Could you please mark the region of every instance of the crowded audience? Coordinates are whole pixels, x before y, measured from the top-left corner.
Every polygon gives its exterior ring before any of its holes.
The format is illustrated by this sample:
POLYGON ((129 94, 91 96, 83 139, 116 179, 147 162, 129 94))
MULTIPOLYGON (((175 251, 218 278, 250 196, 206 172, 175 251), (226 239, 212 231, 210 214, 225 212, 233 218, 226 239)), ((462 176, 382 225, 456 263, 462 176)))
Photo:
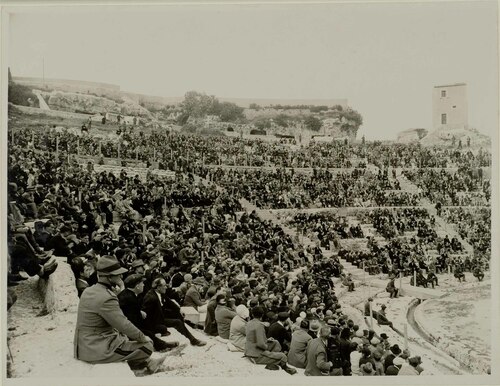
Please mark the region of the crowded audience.
MULTIPOLYGON (((276 144, 237 138, 203 137, 157 131, 150 134, 123 129, 113 139, 66 131, 25 129, 16 132, 16 139, 9 149, 9 235, 9 285, 14 286, 22 279, 20 272, 46 280, 58 269, 52 255, 65 257, 73 272, 79 303, 76 339, 77 358, 92 363, 126 362, 139 373, 155 373, 167 356, 152 357, 153 350, 165 354, 179 348, 179 343, 161 340, 174 328, 196 348, 206 345, 198 329, 226 344, 229 351, 243 353, 246 359, 271 371, 281 370, 293 376, 300 367, 306 376, 342 376, 418 375, 424 371, 421 358, 389 342, 387 335, 354 323, 342 310, 333 278, 338 278, 349 293, 357 289, 352 277, 343 270, 341 258, 373 275, 383 273, 389 277, 388 292, 391 299, 400 296, 394 278, 418 273, 414 286, 439 286, 437 274, 451 268, 458 281, 465 280, 465 270, 481 281, 488 266, 490 250, 490 210, 471 211, 444 207, 441 213, 446 221, 457 224, 457 232, 475 247, 477 254, 462 259, 463 247, 457 238, 439 237, 433 227, 434 218, 419 206, 420 195, 403 191, 397 178, 390 178, 387 167, 459 167, 456 172, 417 169, 402 172, 419 186, 424 197, 444 205, 461 205, 460 192, 481 192, 489 204, 489 186, 478 171, 491 163, 491 156, 482 149, 476 155, 469 150, 428 149, 413 145, 349 144, 313 144, 301 147, 285 141, 276 144), (319 242, 316 246, 303 246, 270 221, 260 218, 258 212, 243 210, 242 197, 262 209, 345 207, 381 207, 352 213, 355 223, 349 217, 327 212, 293 214, 288 223, 319 242), (80 164, 68 153, 106 158, 133 159, 177 172, 172 177, 128 175, 125 167, 118 176, 108 171, 96 172, 92 163, 80 164), (353 155, 381 167, 379 172, 352 165, 353 155), (96 332, 91 330, 92 321, 109 334, 106 341, 93 344, 96 332), (347 249, 341 242, 348 239, 366 240, 366 249, 347 249), (228 169, 222 165, 273 166, 274 170, 228 169), (200 325, 185 316, 186 307, 205 317, 200 325), (366 235, 361 224, 370 223, 377 235, 366 235), (428 250, 437 250, 436 260, 429 259, 428 250), (24 225, 26 221, 34 221, 34 232, 24 225), (326 258, 322 248, 335 251, 326 258), (314 168, 305 173, 292 168, 314 168), (339 173, 332 168, 346 168, 339 173)), ((393 327, 382 308, 374 312, 378 325, 393 327)))

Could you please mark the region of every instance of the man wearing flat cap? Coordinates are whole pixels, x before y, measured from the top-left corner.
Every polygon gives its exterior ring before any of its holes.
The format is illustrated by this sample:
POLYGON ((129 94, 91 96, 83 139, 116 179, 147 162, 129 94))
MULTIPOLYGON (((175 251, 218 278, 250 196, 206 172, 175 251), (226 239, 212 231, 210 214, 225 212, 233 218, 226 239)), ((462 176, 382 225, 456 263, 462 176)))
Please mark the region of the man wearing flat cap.
POLYGON ((151 357, 153 346, 151 339, 146 336, 126 318, 120 308, 118 299, 116 294, 121 287, 122 283, 121 277, 127 270, 121 266, 115 256, 104 255, 97 262, 98 283, 88 288, 83 292, 79 302, 74 341, 74 355, 77 359, 91 363, 110 363, 127 361, 132 369, 152 372, 156 372, 165 359, 166 354, 154 359, 151 357))

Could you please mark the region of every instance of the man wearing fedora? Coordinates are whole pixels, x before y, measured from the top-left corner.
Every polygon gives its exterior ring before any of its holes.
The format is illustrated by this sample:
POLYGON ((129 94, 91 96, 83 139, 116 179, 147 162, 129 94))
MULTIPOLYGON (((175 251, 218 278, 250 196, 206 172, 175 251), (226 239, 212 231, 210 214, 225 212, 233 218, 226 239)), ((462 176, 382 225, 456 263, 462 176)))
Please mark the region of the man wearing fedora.
POLYGON ((218 334, 221 338, 225 339, 229 339, 231 322, 234 317, 237 316, 237 313, 227 305, 226 298, 225 294, 221 293, 216 296, 216 301, 217 305, 215 311, 215 317, 217 326, 218 334))
POLYGON ((306 365, 304 374, 307 376, 320 376, 329 375, 333 364, 327 360, 327 345, 328 339, 331 333, 331 329, 327 326, 322 326, 319 331, 318 337, 313 339, 308 342, 306 354, 306 365))
POLYGON ((128 271, 121 266, 115 256, 104 255, 97 262, 98 283, 88 288, 83 292, 79 302, 74 341, 74 354, 77 359, 91 363, 110 363, 127 361, 132 369, 152 372, 156 372, 165 359, 167 355, 151 358, 153 347, 152 340, 146 336, 126 318, 120 308, 118 299, 116 294, 122 286, 122 274, 128 271))
POLYGON ((305 368, 306 357, 307 343, 313 338, 308 334, 309 324, 308 320, 300 320, 300 327, 293 332, 292 334, 289 352, 288 355, 288 363, 293 366, 299 368, 305 368))
POLYGON ((387 375, 387 370, 389 366, 393 365, 393 362, 395 358, 399 356, 402 352, 398 345, 394 343, 394 345, 390 347, 390 353, 385 357, 384 364, 384 371, 387 375))

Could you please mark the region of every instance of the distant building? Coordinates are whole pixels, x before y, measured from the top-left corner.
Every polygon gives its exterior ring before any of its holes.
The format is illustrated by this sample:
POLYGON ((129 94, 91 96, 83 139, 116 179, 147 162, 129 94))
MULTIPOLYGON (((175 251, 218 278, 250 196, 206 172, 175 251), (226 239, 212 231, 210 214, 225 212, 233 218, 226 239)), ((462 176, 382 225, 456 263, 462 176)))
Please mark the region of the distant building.
POLYGON ((445 127, 451 129, 460 129, 467 128, 468 122, 467 84, 463 83, 458 83, 447 85, 435 86, 433 90, 433 125, 434 129, 441 127, 445 127))

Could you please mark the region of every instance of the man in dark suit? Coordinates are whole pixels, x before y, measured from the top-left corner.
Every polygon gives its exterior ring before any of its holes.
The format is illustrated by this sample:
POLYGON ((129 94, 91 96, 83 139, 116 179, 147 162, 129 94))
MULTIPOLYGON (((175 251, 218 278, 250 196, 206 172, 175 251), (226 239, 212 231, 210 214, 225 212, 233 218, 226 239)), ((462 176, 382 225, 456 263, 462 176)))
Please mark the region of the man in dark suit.
POLYGON ((178 346, 178 342, 174 342, 168 343, 156 337, 154 333, 146 329, 144 325, 144 318, 146 317, 146 313, 142 311, 139 300, 137 296, 143 292, 144 286, 144 277, 139 274, 133 274, 124 279, 125 289, 119 293, 118 298, 120 307, 127 318, 130 321, 147 336, 152 339, 154 348, 157 351, 164 351, 178 346))
POLYGON ((289 347, 291 340, 291 333, 285 326, 286 321, 287 321, 289 316, 288 312, 279 312, 278 315, 278 320, 270 325, 269 329, 267 334, 268 338, 273 338, 279 342, 281 346, 283 352, 289 352, 289 347))
POLYGON ((402 351, 401 350, 397 344, 394 344, 394 345, 390 347, 390 351, 389 355, 386 356, 384 362, 384 370, 386 374, 389 366, 393 365, 393 363, 394 359, 400 355, 402 351))
POLYGON ((73 256, 73 253, 71 249, 74 244, 73 242, 66 239, 71 235, 72 231, 68 226, 64 225, 60 230, 58 234, 57 232, 53 237, 48 240, 45 249, 54 249, 54 255, 57 256, 67 257, 69 258, 73 256))
POLYGON ((146 293, 143 302, 143 309, 146 313, 145 323, 145 327, 154 333, 167 334, 168 330, 167 327, 173 327, 183 335, 189 339, 191 345, 198 346, 202 346, 206 345, 206 342, 199 340, 192 335, 185 325, 183 320, 180 318, 176 318, 176 316, 182 316, 180 309, 177 311, 177 315, 168 315, 166 317, 163 310, 164 302, 168 303, 169 308, 175 305, 170 299, 164 297, 167 289, 167 283, 163 277, 160 277, 153 280, 152 285, 152 289, 146 293))

